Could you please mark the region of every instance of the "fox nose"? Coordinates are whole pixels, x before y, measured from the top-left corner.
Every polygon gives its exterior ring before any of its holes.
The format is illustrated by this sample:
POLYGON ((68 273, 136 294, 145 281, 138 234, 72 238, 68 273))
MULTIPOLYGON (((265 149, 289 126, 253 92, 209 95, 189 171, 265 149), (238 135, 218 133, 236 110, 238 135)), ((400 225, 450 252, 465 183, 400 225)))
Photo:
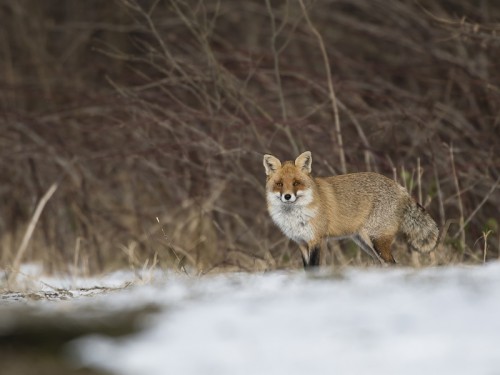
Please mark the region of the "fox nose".
POLYGON ((291 199, 291 195, 289 194, 285 194, 284 197, 286 201, 287 199, 287 201, 291 199))

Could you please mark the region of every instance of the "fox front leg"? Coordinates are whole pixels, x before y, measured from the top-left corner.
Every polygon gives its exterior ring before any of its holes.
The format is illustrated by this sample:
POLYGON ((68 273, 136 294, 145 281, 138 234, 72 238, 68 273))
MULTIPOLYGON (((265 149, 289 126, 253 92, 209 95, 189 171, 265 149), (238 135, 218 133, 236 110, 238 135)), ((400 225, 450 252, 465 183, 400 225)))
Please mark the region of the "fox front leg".
POLYGON ((300 244, 299 247, 301 252, 303 263, 304 268, 306 269, 320 266, 320 244, 300 244))

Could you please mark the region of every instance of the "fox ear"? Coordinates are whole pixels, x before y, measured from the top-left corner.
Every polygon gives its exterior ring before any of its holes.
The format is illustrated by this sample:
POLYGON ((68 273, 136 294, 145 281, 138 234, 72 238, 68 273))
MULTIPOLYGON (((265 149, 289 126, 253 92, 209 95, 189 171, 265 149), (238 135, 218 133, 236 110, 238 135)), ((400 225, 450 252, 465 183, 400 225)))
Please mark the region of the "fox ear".
POLYGON ((311 173, 312 157, 311 153, 310 151, 306 151, 297 157, 295 161, 295 166, 296 166, 304 172, 309 173, 311 173))
POLYGON ((266 174, 268 176, 275 172, 276 172, 277 169, 281 167, 281 163, 279 159, 278 159, 274 156, 269 154, 265 154, 263 158, 263 164, 265 168, 266 174))

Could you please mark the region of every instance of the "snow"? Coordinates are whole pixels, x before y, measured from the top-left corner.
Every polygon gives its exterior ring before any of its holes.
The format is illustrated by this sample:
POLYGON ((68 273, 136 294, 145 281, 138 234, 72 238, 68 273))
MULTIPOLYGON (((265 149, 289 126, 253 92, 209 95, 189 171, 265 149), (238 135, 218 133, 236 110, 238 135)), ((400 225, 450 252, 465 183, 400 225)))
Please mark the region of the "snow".
POLYGON ((275 272, 264 274, 228 274, 200 277, 172 275, 151 284, 132 287, 104 296, 98 296, 85 303, 107 304, 117 309, 154 303, 161 307, 160 312, 150 316, 143 323, 144 330, 123 338, 88 336, 71 343, 72 352, 83 365, 104 369, 116 374, 162 375, 167 374, 364 374, 500 374, 500 263, 493 263, 485 266, 431 268, 420 270, 400 268, 347 269, 340 272, 326 270, 313 274, 301 272, 275 272))

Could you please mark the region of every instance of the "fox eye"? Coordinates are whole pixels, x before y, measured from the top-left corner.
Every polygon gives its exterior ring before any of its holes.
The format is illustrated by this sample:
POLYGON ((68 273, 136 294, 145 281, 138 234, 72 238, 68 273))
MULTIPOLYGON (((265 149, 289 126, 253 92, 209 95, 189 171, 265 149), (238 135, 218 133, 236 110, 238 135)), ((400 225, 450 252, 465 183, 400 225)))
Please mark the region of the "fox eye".
POLYGON ((283 185, 283 183, 281 182, 277 182, 276 185, 278 187, 282 187, 283 185))
POLYGON ((299 181, 294 181, 293 184, 293 186, 297 186, 301 184, 300 183, 299 181))

